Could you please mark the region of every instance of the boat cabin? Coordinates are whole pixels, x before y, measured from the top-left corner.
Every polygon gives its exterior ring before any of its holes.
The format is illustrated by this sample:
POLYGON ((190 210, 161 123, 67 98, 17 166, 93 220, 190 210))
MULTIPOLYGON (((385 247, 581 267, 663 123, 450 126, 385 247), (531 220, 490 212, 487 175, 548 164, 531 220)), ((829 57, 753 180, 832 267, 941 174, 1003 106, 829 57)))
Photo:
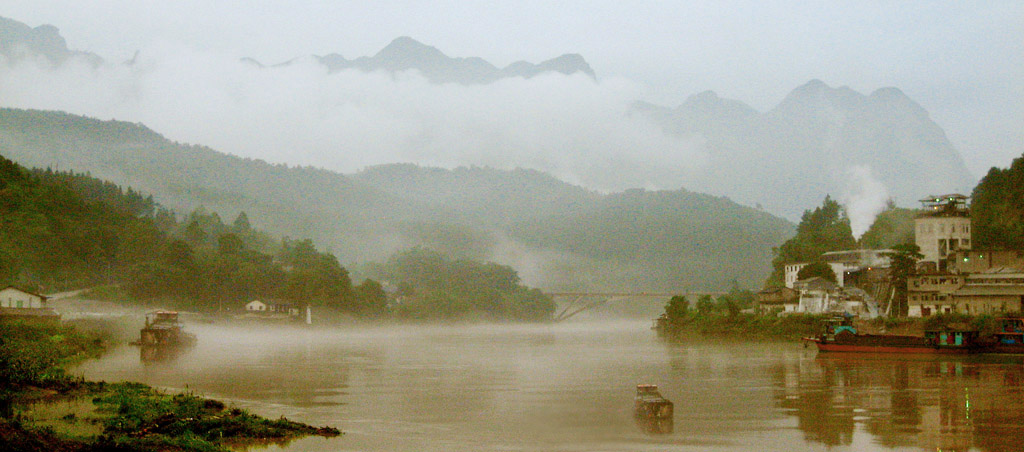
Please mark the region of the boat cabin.
POLYGON ((925 338, 929 340, 934 345, 941 348, 966 348, 974 346, 978 343, 978 331, 939 330, 933 331, 925 331, 925 338))
POLYGON ((1000 331, 995 333, 996 339, 997 337, 999 344, 1016 345, 1024 344, 1024 318, 1015 317, 1011 318, 1005 318, 1001 319, 1001 327, 1000 331))

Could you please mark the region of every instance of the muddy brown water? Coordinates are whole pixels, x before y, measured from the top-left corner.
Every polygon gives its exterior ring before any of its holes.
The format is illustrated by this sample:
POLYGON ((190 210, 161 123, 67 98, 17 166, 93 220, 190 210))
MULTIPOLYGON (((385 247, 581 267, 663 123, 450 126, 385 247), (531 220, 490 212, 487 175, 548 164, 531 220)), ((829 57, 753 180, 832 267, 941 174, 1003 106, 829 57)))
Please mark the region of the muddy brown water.
POLYGON ((494 325, 358 327, 331 330, 190 325, 199 338, 198 346, 175 356, 157 356, 143 362, 139 349, 125 345, 76 369, 88 379, 113 381, 132 380, 174 390, 183 390, 226 401, 268 417, 286 417, 311 424, 336 426, 347 433, 339 438, 304 438, 285 445, 269 445, 264 450, 311 451, 860 451, 907 450, 1024 451, 1024 357, 904 357, 880 355, 821 354, 794 343, 663 343, 649 329, 649 321, 582 321, 551 325, 494 325), (633 393, 637 383, 655 383, 676 406, 672 433, 648 434, 633 419, 633 393))

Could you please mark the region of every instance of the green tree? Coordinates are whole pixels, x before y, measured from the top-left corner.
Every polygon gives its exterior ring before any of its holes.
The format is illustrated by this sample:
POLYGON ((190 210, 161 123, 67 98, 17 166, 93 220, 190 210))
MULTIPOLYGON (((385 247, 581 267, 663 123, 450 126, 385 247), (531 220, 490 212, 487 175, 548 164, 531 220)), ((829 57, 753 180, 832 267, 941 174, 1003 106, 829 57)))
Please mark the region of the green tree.
POLYGON ((381 284, 371 279, 367 279, 354 288, 355 311, 363 315, 373 317, 378 317, 387 313, 387 296, 381 284))
POLYGON ((706 294, 700 296, 696 304, 696 308, 698 312, 702 315, 706 315, 711 313, 714 309, 714 303, 712 297, 706 294))
POLYGON ((197 219, 192 219, 185 228, 184 235, 189 244, 196 245, 200 244, 205 240, 207 235, 197 219))
POLYGON ((1009 168, 1001 169, 993 167, 981 180, 972 193, 971 211, 973 244, 975 249, 1024 249, 1024 155, 1013 160, 1009 168))
POLYGON ((803 262, 812 262, 818 260, 823 253, 833 251, 851 249, 857 245, 852 233, 849 220, 839 203, 826 196, 823 205, 811 211, 805 211, 798 226, 796 235, 774 251, 776 255, 772 262, 773 272, 766 285, 771 286, 781 286, 784 279, 784 268, 787 264, 803 262))
POLYGON ((821 261, 817 261, 809 264, 800 269, 800 270, 797 274, 798 281, 815 277, 820 277, 834 283, 837 281, 837 277, 832 268, 826 263, 821 261))
POLYGON ((239 213, 235 220, 233 221, 232 226, 233 232, 240 234, 244 234, 249 233, 252 229, 252 228, 247 215, 244 211, 239 213))
POLYGON ((689 311, 689 302, 685 296, 677 295, 671 297, 667 304, 665 306, 665 315, 669 321, 677 321, 685 318, 689 311))
POLYGON ((915 244, 900 244, 893 247, 893 252, 884 254, 891 259, 890 266, 890 283, 895 289, 890 312, 894 312, 899 316, 906 316, 908 312, 907 293, 908 293, 907 282, 908 278, 916 273, 916 264, 923 256, 920 252, 920 248, 915 244))
POLYGON ((240 255, 245 248, 245 245, 241 239, 235 233, 227 233, 229 234, 224 234, 218 237, 218 250, 220 254, 227 255, 240 255))

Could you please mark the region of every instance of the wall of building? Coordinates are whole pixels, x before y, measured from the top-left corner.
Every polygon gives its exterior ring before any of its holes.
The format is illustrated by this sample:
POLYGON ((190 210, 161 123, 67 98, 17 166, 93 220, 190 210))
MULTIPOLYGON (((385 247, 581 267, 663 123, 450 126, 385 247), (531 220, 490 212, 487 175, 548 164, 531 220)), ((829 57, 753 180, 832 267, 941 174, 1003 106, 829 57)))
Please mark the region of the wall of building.
POLYGON ((949 256, 947 268, 950 272, 959 273, 977 273, 986 271, 996 268, 1009 268, 1024 271, 1024 251, 1010 250, 962 250, 949 256))
POLYGON ((785 287, 792 289, 794 287, 794 283, 798 280, 797 275, 802 268, 808 264, 804 263, 799 263, 797 264, 789 264, 784 267, 785 271, 785 287))
POLYGON ((40 308, 44 307, 44 301, 42 297, 13 288, 6 288, 0 291, 0 307, 7 308, 40 308))
POLYGON ((937 263, 945 259, 947 255, 959 249, 971 249, 971 221, 969 217, 963 216, 925 216, 915 219, 915 243, 919 246, 924 257, 922 261, 933 262, 937 263))

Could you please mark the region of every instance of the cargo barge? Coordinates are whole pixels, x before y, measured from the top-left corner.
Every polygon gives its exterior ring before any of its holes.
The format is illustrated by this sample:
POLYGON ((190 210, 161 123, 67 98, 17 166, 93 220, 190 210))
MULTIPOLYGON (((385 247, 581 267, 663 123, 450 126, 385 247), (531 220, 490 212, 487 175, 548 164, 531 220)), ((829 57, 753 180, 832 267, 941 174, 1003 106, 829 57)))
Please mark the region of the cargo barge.
POLYGON ((918 354, 965 354, 985 352, 987 347, 979 339, 977 331, 947 330, 926 331, 924 336, 917 336, 874 334, 861 334, 854 328, 851 317, 840 317, 826 321, 823 332, 817 336, 804 338, 805 342, 814 343, 819 351, 826 352, 891 353, 918 354))

